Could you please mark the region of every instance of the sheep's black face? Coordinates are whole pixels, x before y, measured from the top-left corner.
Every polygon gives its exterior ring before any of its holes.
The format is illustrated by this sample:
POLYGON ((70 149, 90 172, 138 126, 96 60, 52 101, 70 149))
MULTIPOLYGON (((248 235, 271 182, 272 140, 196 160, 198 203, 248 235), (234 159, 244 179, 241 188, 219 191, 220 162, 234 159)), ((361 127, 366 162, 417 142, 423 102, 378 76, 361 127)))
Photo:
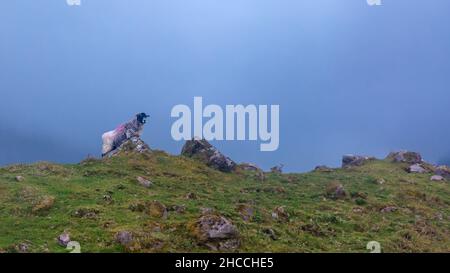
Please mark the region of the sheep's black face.
POLYGON ((146 118, 147 118, 150 116, 144 113, 139 113, 141 114, 137 114, 136 116, 139 123, 144 124, 146 123, 146 118))

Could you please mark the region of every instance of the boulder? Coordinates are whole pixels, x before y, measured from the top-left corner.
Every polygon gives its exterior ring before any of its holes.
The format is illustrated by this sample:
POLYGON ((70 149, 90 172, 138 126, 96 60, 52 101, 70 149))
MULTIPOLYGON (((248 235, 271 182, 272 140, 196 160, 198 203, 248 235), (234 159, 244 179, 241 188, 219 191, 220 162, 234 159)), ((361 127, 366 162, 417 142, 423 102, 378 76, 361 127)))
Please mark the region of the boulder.
POLYGON ((242 219, 246 222, 250 222, 252 219, 254 215, 254 210, 253 206, 246 204, 239 204, 236 209, 239 213, 242 219))
POLYGON ((422 158, 420 154, 415 152, 405 151, 398 151, 396 152, 391 152, 387 157, 387 159, 393 162, 397 162, 413 164, 417 164, 422 162, 422 158))
POLYGON ((153 202, 149 202, 147 206, 147 211, 150 216, 155 217, 162 218, 166 219, 168 214, 168 213, 167 209, 165 205, 158 201, 151 201, 153 202))
POLYGON ((16 176, 15 179, 17 182, 21 182, 24 181, 25 178, 24 177, 19 175, 20 176, 16 176))
POLYGON ((361 166, 367 162, 376 159, 373 157, 364 156, 349 154, 345 155, 344 155, 342 159, 342 167, 344 168, 357 166, 361 166))
POLYGON ((389 206, 384 208, 379 212, 384 213, 390 213, 394 212, 398 210, 398 208, 394 206, 389 206))
POLYGON ((275 231, 271 228, 264 228, 262 231, 263 233, 273 240, 277 240, 278 238, 275 231))
POLYGON ((436 168, 434 173, 443 177, 444 179, 449 180, 450 180, 450 167, 443 165, 441 166, 439 166, 436 168))
POLYGON ((422 164, 414 164, 410 166, 409 166, 407 170, 410 173, 417 173, 422 174, 427 172, 427 170, 420 165, 422 164))
POLYGON ((140 176, 139 176, 135 179, 137 179, 138 184, 144 187, 148 188, 152 186, 153 184, 152 182, 140 176))
POLYGON ((120 146, 109 152, 104 155, 103 157, 112 157, 120 154, 124 152, 131 152, 142 153, 151 151, 150 147, 142 140, 138 137, 131 137, 131 138, 122 143, 120 146))
POLYGON ((208 166, 217 170, 224 172, 231 172, 236 168, 237 164, 232 160, 221 153, 213 146, 207 141, 203 139, 193 139, 186 142, 182 149, 181 155, 199 160, 204 163, 208 166))
POLYGON ((56 199, 52 196, 49 196, 47 195, 40 198, 40 199, 36 201, 37 202, 33 205, 32 210, 33 213, 38 213, 49 210, 49 209, 53 207, 55 200, 56 199))
POLYGON ((445 178, 439 175, 434 175, 429 179, 432 181, 443 181, 444 179, 445 178))
POLYGON ((133 236, 132 232, 126 231, 120 231, 116 234, 115 238, 117 243, 118 243, 125 247, 129 247, 133 242, 133 236))
POLYGON ((199 242, 199 243, 209 247, 210 249, 215 250, 233 250, 239 247, 240 243, 238 230, 235 225, 233 225, 231 221, 224 217, 219 215, 211 214, 201 216, 196 222, 192 223, 188 227, 191 233, 199 242))

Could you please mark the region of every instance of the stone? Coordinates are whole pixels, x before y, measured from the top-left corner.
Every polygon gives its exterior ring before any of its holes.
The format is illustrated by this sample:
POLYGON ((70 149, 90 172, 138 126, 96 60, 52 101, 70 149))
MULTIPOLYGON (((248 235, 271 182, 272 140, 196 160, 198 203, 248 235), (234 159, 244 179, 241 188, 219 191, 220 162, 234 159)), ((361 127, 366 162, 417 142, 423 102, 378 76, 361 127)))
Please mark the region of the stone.
POLYGON ((68 243, 72 240, 70 239, 70 235, 69 233, 65 231, 66 232, 64 232, 60 235, 58 236, 57 240, 59 245, 64 246, 62 247, 67 247, 68 243))
POLYGON ((201 208, 200 211, 202 215, 205 215, 212 214, 216 211, 212 208, 201 208))
POLYGON ((214 169, 224 172, 229 172, 234 171, 237 165, 235 162, 221 153, 213 146, 209 142, 204 139, 195 139, 187 141, 183 147, 181 153, 181 155, 198 160, 204 163, 208 166, 214 169))
POLYGON ((434 173, 443 177, 444 179, 449 180, 450 180, 450 167, 443 165, 441 166, 439 166, 436 168, 434 173))
POLYGON ((396 152, 391 152, 387 157, 387 159, 393 162, 397 162, 413 164, 417 164, 422 162, 422 158, 420 154, 415 152, 405 151, 398 151, 396 152))
POLYGON ((443 181, 444 179, 445 178, 439 175, 434 175, 429 179, 432 181, 443 181))
POLYGON ((428 171, 419 164, 414 164, 410 166, 409 166, 407 170, 410 173, 417 173, 422 174, 427 172, 428 171))
POLYGON ((381 211, 381 213, 390 213, 394 212, 398 210, 398 208, 394 206, 390 206, 383 208, 381 211))
POLYGON ((129 247, 133 242, 133 235, 131 232, 127 231, 120 231, 116 234, 115 238, 117 243, 118 243, 125 247, 129 247))
POLYGON ((151 150, 149 146, 142 140, 138 137, 131 137, 131 138, 122 143, 120 146, 102 156, 105 157, 113 157, 125 152, 132 152, 141 153, 150 152, 151 150))
POLYGON ((335 200, 338 199, 343 199, 347 197, 347 193, 344 188, 343 185, 337 182, 332 182, 328 184, 326 190, 326 195, 330 198, 335 200))
POLYGON ((283 172, 284 165, 282 164, 275 166, 271 168, 271 172, 277 174, 282 174, 283 172))
POLYGON ((239 234, 238 230, 235 225, 233 225, 231 221, 224 217, 220 215, 209 214, 201 216, 196 222, 190 224, 188 228, 193 236, 197 239, 199 243, 204 245, 208 247, 213 250, 233 250, 239 247, 240 243, 239 234))
POLYGON ((274 230, 270 228, 265 228, 261 231, 268 236, 273 240, 277 240, 278 238, 274 230))
POLYGON ((164 219, 167 218, 168 213, 167 209, 165 205, 158 201, 153 201, 148 204, 147 211, 148 214, 153 217, 164 218, 164 219))
POLYGON ((41 212, 46 211, 53 207, 55 200, 56 199, 52 196, 50 196, 46 195, 41 198, 33 205, 32 210, 33 213, 37 213, 41 212))
POLYGON ((331 172, 335 171, 333 169, 329 167, 324 165, 319 165, 321 166, 316 166, 314 170, 314 171, 319 172, 331 172))
POLYGON ((251 171, 262 172, 262 169, 260 168, 256 165, 252 163, 243 163, 239 165, 240 168, 245 171, 251 171))
POLYGON ((361 166, 365 164, 366 162, 371 161, 376 159, 373 157, 364 156, 349 154, 346 155, 344 155, 342 159, 342 168, 346 168, 350 167, 361 166))
POLYGON ((24 177, 19 175, 20 176, 16 176, 15 179, 17 182, 21 182, 25 180, 25 178, 24 177))
POLYGON ((16 247, 17 252, 22 253, 28 253, 29 251, 29 244, 25 243, 19 243, 16 247))
POLYGON ((152 182, 140 176, 139 176, 135 179, 137 179, 138 184, 144 187, 148 188, 152 186, 153 184, 152 182))
POLYGON ((272 215, 271 213, 273 219, 278 221, 281 222, 288 222, 289 220, 289 212, 288 214, 283 206, 278 206, 273 210, 272 215))

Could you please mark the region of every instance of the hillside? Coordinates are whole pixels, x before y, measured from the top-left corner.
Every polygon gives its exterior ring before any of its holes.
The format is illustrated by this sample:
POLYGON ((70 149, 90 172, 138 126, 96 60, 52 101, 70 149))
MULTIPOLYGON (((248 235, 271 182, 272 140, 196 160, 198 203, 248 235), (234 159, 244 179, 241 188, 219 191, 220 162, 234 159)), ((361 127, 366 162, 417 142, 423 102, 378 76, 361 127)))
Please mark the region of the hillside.
POLYGON ((369 160, 358 166, 340 169, 319 168, 312 172, 300 174, 262 173, 257 170, 246 170, 240 167, 231 173, 216 171, 197 160, 181 156, 171 156, 160 150, 141 153, 127 152, 102 160, 89 158, 78 164, 61 165, 44 162, 27 165, 14 165, 0 168, 0 252, 68 252, 64 246, 67 242, 62 235, 59 244, 57 238, 65 231, 71 240, 80 242, 82 252, 267 252, 368 252, 365 247, 369 241, 379 241, 384 252, 450 252, 450 187, 448 181, 430 181, 431 173, 415 174, 406 172, 407 163, 393 163, 388 160, 369 160), (227 230, 219 236, 204 236, 204 227, 219 223, 227 230))

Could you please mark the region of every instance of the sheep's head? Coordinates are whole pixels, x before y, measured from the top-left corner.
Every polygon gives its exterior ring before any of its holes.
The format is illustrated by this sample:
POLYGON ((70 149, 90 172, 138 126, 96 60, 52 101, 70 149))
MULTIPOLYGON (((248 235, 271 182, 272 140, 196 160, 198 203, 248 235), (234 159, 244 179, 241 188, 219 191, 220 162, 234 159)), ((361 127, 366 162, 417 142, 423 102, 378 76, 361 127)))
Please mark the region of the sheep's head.
POLYGON ((145 113, 140 113, 136 115, 137 121, 142 124, 145 124, 146 123, 146 119, 150 116, 145 113))

